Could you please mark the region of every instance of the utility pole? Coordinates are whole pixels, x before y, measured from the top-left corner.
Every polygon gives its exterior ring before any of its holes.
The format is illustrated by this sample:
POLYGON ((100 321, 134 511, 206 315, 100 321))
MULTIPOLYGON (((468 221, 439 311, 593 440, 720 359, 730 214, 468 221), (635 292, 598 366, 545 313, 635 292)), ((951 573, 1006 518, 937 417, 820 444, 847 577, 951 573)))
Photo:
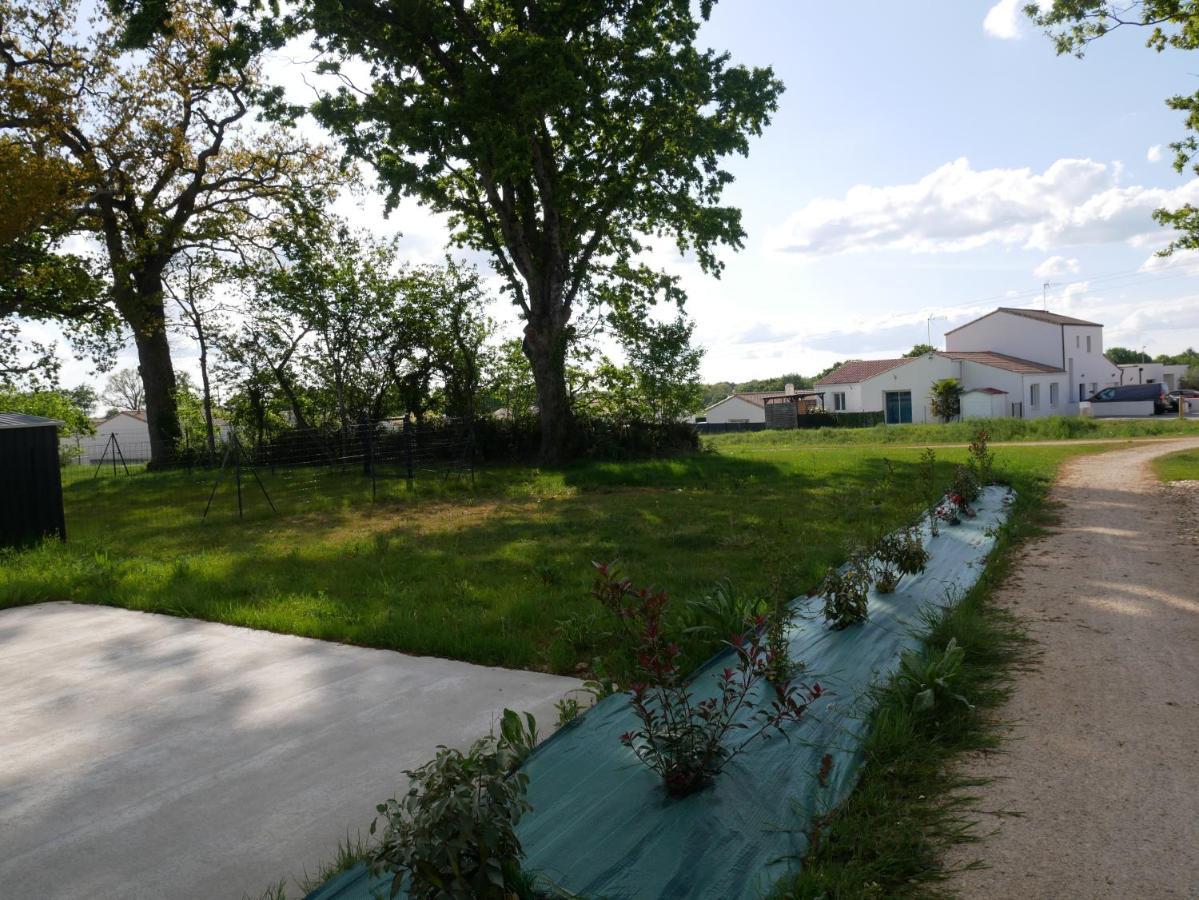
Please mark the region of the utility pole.
POLYGON ((1043 284, 1043 311, 1047 311, 1047 292, 1050 287, 1054 284, 1048 281, 1043 284))

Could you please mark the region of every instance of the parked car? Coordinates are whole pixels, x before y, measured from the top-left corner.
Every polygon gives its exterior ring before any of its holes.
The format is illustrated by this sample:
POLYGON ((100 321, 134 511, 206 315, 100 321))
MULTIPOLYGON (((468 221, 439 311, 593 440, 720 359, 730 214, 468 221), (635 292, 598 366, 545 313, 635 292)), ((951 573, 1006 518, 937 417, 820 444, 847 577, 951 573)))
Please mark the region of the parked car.
POLYGON ((1176 401, 1172 401, 1163 383, 1140 384, 1115 386, 1102 389, 1089 398, 1092 403, 1152 401, 1155 415, 1165 413, 1176 407, 1176 401))
POLYGON ((1183 400, 1188 401, 1193 404, 1199 405, 1199 390, 1187 389, 1177 389, 1169 392, 1168 396, 1171 401, 1172 410, 1177 411, 1179 403, 1183 400))

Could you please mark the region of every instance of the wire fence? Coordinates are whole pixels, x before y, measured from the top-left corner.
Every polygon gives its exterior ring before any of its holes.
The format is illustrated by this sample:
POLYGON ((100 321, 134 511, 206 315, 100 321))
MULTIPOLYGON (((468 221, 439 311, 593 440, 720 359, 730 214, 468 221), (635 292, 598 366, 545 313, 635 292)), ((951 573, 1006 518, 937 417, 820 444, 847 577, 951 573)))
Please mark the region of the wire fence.
POLYGON ((450 481, 473 484, 476 464, 471 427, 463 423, 418 424, 392 421, 363 424, 335 430, 293 429, 250 441, 231 430, 213 450, 185 446, 151 466, 150 441, 123 439, 115 432, 81 445, 73 441, 64 448, 63 484, 90 484, 88 499, 95 505, 111 505, 110 513, 126 520, 133 512, 116 501, 122 499, 137 506, 136 515, 141 521, 171 522, 189 516, 204 520, 213 515, 251 516, 339 508, 415 490, 418 482, 444 484, 450 481))

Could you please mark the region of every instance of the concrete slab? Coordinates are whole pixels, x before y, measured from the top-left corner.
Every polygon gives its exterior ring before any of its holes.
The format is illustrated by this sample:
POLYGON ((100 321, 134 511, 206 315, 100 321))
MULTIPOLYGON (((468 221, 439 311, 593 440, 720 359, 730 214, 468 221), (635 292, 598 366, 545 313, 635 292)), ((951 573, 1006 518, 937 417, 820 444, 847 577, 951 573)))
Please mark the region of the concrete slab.
POLYGON ((464 745, 488 731, 504 707, 533 712, 545 733, 554 723, 553 702, 581 684, 575 679, 360 648, 217 624, 110 608, 51 603, 0 611, 0 896, 41 900, 258 897, 269 886, 332 857, 339 839, 367 829, 377 803, 405 785, 402 770, 424 762, 439 745, 464 745))

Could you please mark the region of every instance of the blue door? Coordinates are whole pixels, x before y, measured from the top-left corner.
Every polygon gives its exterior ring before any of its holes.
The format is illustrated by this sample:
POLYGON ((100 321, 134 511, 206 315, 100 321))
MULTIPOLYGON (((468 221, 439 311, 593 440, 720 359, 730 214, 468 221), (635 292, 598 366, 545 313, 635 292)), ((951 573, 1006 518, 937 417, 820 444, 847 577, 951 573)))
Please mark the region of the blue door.
POLYGON ((887 424, 912 423, 912 403, 910 391, 890 391, 885 393, 885 415, 887 424))

